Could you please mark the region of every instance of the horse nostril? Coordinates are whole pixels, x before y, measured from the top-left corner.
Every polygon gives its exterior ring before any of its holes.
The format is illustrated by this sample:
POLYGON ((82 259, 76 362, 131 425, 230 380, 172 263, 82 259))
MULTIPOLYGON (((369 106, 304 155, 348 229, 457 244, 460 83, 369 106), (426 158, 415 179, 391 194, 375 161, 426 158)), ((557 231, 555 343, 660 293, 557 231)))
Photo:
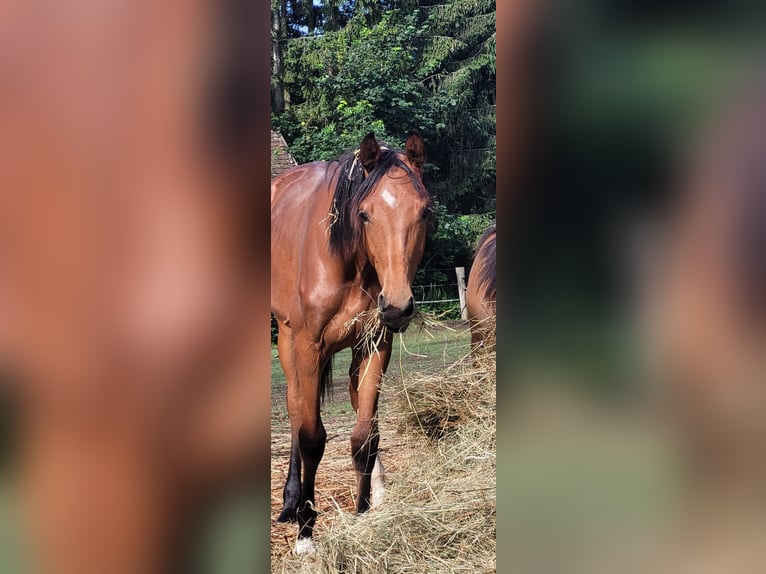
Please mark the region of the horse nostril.
POLYGON ((378 304, 378 308, 381 310, 385 310, 387 305, 386 306, 386 301, 384 296, 381 292, 379 295, 377 300, 378 304))
POLYGON ((415 308, 414 301, 412 297, 410 297, 407 307, 404 309, 403 314, 404 317, 410 317, 414 314, 415 308))

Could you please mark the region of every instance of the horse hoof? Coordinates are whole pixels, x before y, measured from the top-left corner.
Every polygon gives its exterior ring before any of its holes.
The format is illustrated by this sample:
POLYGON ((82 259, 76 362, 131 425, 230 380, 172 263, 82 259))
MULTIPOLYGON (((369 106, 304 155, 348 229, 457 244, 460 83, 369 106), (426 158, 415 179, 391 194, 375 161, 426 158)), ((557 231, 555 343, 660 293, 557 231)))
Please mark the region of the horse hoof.
POLYGON ((296 508, 284 508, 281 513, 276 522, 283 523, 291 523, 296 521, 297 517, 296 508))
POLYGON ((371 507, 373 509, 378 508, 382 505, 385 492, 385 488, 381 486, 382 487, 374 488, 372 489, 370 509, 371 507))
POLYGON ((385 470, 379 454, 376 457, 376 458, 372 472, 371 481, 371 493, 370 504, 371 508, 378 508, 382 503, 385 491, 385 470))
POLYGON ((316 548, 314 544, 313 539, 309 537, 301 537, 297 539, 295 547, 295 554, 300 555, 314 554, 316 552, 316 548))

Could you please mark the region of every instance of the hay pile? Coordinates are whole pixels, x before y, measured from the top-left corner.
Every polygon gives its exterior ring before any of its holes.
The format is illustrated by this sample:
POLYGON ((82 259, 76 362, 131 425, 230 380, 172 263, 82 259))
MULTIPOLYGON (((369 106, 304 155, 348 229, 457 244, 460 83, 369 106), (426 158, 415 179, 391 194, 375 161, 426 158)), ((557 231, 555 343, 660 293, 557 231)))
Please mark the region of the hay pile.
POLYGON ((387 390, 396 396, 383 417, 395 421, 399 432, 405 434, 407 447, 395 476, 387 475, 387 489, 383 505, 358 517, 337 504, 335 510, 321 514, 319 520, 330 524, 316 538, 318 553, 312 556, 286 557, 276 571, 312 573, 486 573, 496 571, 496 514, 495 495, 496 477, 495 355, 491 352, 476 363, 468 356, 439 373, 406 375, 400 379, 387 381, 387 390))

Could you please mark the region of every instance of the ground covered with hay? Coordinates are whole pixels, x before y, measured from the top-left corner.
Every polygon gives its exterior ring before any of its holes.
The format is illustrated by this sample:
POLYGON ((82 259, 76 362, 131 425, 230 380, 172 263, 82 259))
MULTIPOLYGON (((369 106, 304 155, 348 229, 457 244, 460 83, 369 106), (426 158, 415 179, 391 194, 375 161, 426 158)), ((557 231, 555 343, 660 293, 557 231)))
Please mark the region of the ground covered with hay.
MULTIPOLYGON (((496 568, 496 478, 495 354, 486 355, 476 366, 468 355, 469 337, 463 325, 425 330, 410 329, 395 345, 396 351, 384 383, 381 404, 381 456, 386 469, 386 493, 384 504, 359 517, 354 514, 355 481, 348 440, 355 416, 345 398, 325 408, 323 415, 330 439, 317 478, 317 503, 320 514, 315 534, 318 552, 310 556, 296 556, 290 552, 296 533, 296 526, 272 524, 272 572, 353 573, 411 573, 494 572, 496 568)), ((279 513, 289 446, 289 434, 285 427, 284 406, 277 379, 273 385, 272 494, 272 522, 279 513)), ((338 400, 345 391, 344 364, 335 371, 338 400)))

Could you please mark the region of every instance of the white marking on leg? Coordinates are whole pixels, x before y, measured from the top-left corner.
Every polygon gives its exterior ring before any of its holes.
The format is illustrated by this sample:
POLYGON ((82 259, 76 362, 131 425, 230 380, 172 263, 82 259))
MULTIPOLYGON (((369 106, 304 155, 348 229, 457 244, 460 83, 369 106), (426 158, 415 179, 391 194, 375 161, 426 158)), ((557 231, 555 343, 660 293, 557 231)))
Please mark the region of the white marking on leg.
POLYGON ((384 475, 385 471, 379 453, 377 453, 375 462, 371 477, 371 507, 375 508, 381 505, 385 492, 384 475))
POLYGON ((299 537, 296 542, 295 549, 295 554, 300 555, 313 554, 317 551, 313 541, 312 537, 299 537))

